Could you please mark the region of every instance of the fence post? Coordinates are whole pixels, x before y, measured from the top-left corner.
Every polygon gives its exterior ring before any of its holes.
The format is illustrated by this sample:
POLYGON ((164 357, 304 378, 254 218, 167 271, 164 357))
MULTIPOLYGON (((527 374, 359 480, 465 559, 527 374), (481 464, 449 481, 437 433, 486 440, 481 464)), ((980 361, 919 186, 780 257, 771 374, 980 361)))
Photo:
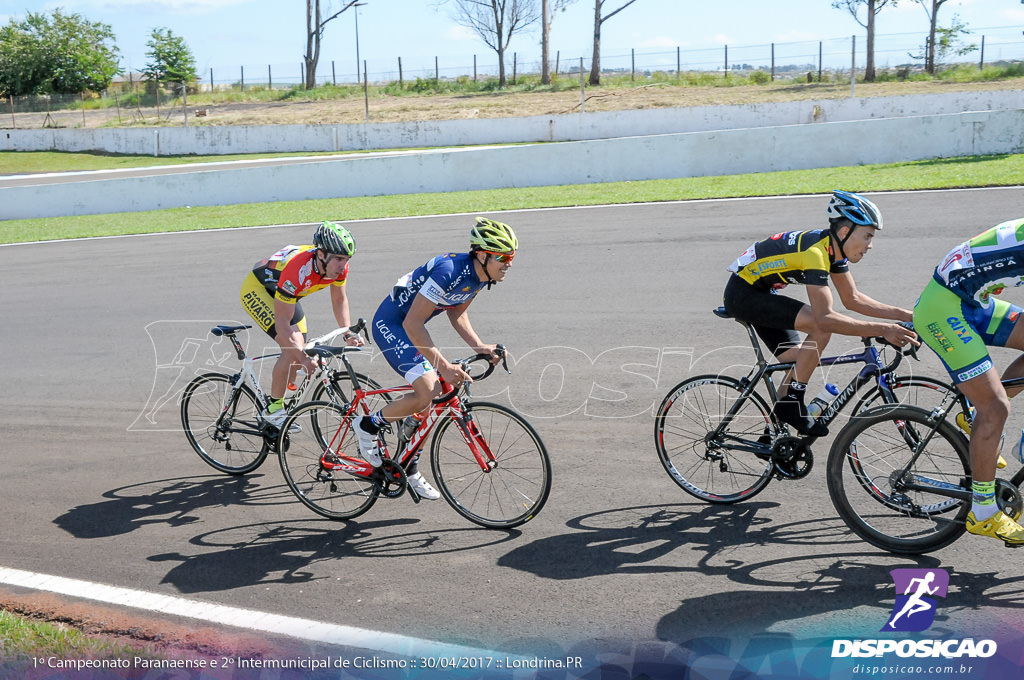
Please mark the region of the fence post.
POLYGON ((631 81, 635 81, 635 48, 631 48, 631 81))
POLYGON ((774 42, 771 45, 771 75, 770 80, 773 82, 775 78, 775 47, 774 42))
POLYGON ((560 50, 556 50, 556 57, 554 73, 554 77, 557 78, 559 70, 560 54, 560 50))
POLYGON ((241 67, 241 90, 244 94, 245 89, 244 74, 244 66, 241 67))
POLYGON ((473 81, 476 82, 477 80, 477 56, 475 53, 473 56, 473 81))
POLYGON ((367 60, 363 60, 363 80, 364 90, 365 112, 366 122, 369 123, 369 114, 368 93, 367 60))
POLYGON ((439 57, 435 56, 435 83, 439 83, 439 65, 438 58, 439 57))
POLYGON ((210 68, 210 79, 211 92, 212 94, 215 90, 215 86, 213 70, 214 69, 210 68))
POLYGON ((14 107, 13 96, 12 93, 9 97, 11 111, 12 121, 12 129, 16 129, 15 109, 14 107))
POLYGON ((983 70, 984 66, 984 59, 985 41, 985 37, 983 34, 981 38, 980 59, 979 66, 979 70, 983 70))
POLYGON ((272 90, 272 82, 271 65, 268 64, 267 70, 268 72, 268 90, 272 90))
POLYGON ((335 61, 333 60, 331 61, 332 81, 332 85, 336 86, 336 78, 335 61))
POLYGON ((729 71, 728 49, 728 45, 724 45, 724 57, 725 61, 724 68, 724 77, 728 79, 729 71))
POLYGON ((398 63, 399 79, 400 88, 404 86, 403 76, 402 59, 399 55, 398 59, 398 63))
POLYGON ((581 96, 581 113, 585 113, 585 85, 583 67, 583 60, 580 56, 579 63, 580 82, 581 96))
POLYGON ((823 56, 823 52, 822 41, 819 41, 819 54, 818 77, 818 82, 822 82, 822 78, 823 62, 822 64, 823 56))
POLYGON ((517 54, 515 51, 513 54, 513 68, 512 81, 512 85, 515 85, 516 81, 517 73, 517 54))
POLYGON ((856 36, 852 34, 851 39, 851 98, 855 98, 856 68, 855 64, 856 52, 856 36))
POLYGON ((677 46, 677 60, 676 79, 677 83, 680 82, 681 76, 681 50, 680 46, 677 46))

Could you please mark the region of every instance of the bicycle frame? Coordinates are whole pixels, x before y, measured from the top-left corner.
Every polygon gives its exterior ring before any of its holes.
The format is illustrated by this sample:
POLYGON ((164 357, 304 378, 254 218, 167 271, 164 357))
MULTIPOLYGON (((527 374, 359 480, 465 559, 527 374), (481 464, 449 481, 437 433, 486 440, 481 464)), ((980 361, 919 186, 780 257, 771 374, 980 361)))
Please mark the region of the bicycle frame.
MULTIPOLYGON (((909 490, 930 492, 970 502, 973 494, 971 489, 964 487, 955 487, 951 485, 915 475, 910 479, 905 478, 945 419, 954 404, 961 403, 964 407, 964 413, 970 414, 970 402, 960 391, 956 390, 948 407, 944 401, 931 414, 931 419, 934 423, 931 428, 923 437, 911 429, 906 428, 906 423, 901 422, 897 425, 903 438, 911 447, 913 454, 907 466, 894 481, 893 488, 904 488, 909 490)), ((1004 388, 1020 387, 1024 385, 1024 377, 1001 380, 1004 388)), ((1024 465, 1010 478, 1010 483, 1018 487, 1024 482, 1024 465)))
MULTIPOLYGON (((393 458, 385 444, 380 450, 383 459, 393 461, 404 468, 426 441, 441 417, 447 415, 452 419, 483 472, 489 472, 497 466, 497 461, 466 408, 471 398, 468 384, 463 384, 464 397, 460 398, 458 389, 451 388, 439 375, 439 383, 442 389, 442 396, 435 399, 424 413, 422 420, 406 442, 399 438, 397 454, 393 458)), ((346 356, 342 353, 341 358, 355 387, 352 401, 345 406, 346 421, 333 435, 328 445, 329 450, 338 452, 338 443, 348 438, 361 408, 363 416, 369 413, 365 405, 367 399, 379 395, 410 392, 414 389, 409 384, 376 390, 365 390, 359 385, 357 376, 346 356)), ((366 477, 372 476, 376 468, 360 458, 339 456, 346 464, 341 469, 348 473, 366 477)))

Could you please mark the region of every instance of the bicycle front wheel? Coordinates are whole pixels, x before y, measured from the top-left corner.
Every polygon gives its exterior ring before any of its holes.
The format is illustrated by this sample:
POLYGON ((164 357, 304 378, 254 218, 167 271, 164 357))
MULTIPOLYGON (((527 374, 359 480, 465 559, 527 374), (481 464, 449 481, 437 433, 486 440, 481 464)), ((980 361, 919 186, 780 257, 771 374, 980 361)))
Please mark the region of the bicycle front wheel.
MULTIPOLYGON (((331 385, 337 397, 340 406, 350 402, 354 392, 352 383, 346 371, 337 370, 331 373, 330 379, 331 385)), ((364 401, 366 412, 372 413, 386 406, 392 400, 391 393, 384 393, 368 397, 364 401)), ((356 376, 361 388, 367 391, 374 391, 381 390, 382 386, 375 380, 357 371, 356 376)), ((313 392, 311 401, 329 401, 329 395, 325 386, 321 382, 313 392)))
POLYGON ((378 498, 381 488, 377 481, 360 471, 364 466, 359 455, 355 434, 351 430, 351 420, 342 408, 332 402, 309 402, 294 409, 282 429, 288 438, 282 436, 279 448, 279 463, 287 485, 302 503, 319 515, 332 519, 350 519, 365 513, 378 498), (349 472, 341 469, 326 470, 321 460, 329 450, 339 458, 348 459, 354 464, 349 472))
POLYGON ((880 406, 855 415, 838 434, 830 451, 827 464, 827 481, 831 499, 838 513, 853 532, 874 546, 897 554, 921 554, 940 549, 954 542, 965 530, 964 522, 971 502, 950 496, 949 489, 971 490, 971 481, 967 441, 955 426, 944 420, 920 454, 914 457, 914 449, 933 429, 929 411, 909 406, 880 406), (926 491, 908 488, 907 483, 934 489, 926 491))
POLYGON ((660 460, 670 476, 684 491, 708 503, 727 504, 751 498, 766 487, 773 475, 773 466, 767 455, 760 457, 749 449, 771 442, 772 432, 777 432, 769 407, 758 394, 752 392, 727 425, 719 431, 722 420, 739 398, 742 391, 738 380, 722 375, 702 375, 684 381, 671 390, 660 406, 655 417, 655 443, 660 460))
POLYGON ((205 462, 219 471, 234 475, 240 475, 253 471, 261 465, 268 455, 269 443, 263 435, 258 417, 259 408, 252 390, 244 384, 235 389, 232 377, 218 373, 206 373, 192 380, 185 388, 181 400, 181 420, 188 442, 205 462))
MULTIPOLYGON (((939 406, 945 401, 949 404, 947 396, 956 389, 952 384, 924 376, 891 376, 890 385, 899 404, 918 407, 930 411, 939 406)), ((863 396, 856 405, 853 412, 858 413, 868 409, 885 403, 885 398, 881 389, 876 385, 863 396)), ((954 414, 960 411, 951 409, 949 413, 954 414)), ((962 410, 962 403, 954 407, 962 410)))
POLYGON ((451 418, 440 421, 431 441, 431 463, 435 479, 443 496, 458 513, 472 522, 488 528, 512 528, 531 520, 544 506, 551 489, 551 466, 545 446, 534 428, 516 412, 500 404, 476 402, 465 408, 465 418, 451 418), (474 443, 484 456, 488 450, 493 458, 492 466, 482 463, 467 446, 465 437, 474 443))

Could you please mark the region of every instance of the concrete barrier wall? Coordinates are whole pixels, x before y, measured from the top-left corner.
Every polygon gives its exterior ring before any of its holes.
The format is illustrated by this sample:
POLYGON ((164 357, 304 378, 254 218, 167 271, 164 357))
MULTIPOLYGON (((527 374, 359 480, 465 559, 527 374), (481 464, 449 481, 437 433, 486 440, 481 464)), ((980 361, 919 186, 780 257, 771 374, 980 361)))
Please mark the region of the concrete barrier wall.
POLYGON ((568 114, 506 119, 483 119, 342 125, 222 126, 140 128, 0 130, 0 151, 98 151, 139 155, 237 154, 283 152, 320 152, 588 140, 636 136, 914 116, 950 114, 978 110, 1024 109, 1024 90, 891 97, 830 99, 735 106, 714 106, 568 114))
POLYGON ((477 149, 471 148, 383 154, 353 155, 321 161, 210 171, 197 167, 162 175, 123 178, 110 173, 81 173, 72 181, 23 186, 0 186, 0 219, 9 219, 164 209, 178 207, 361 196, 671 178, 828 167, 983 154, 1024 153, 1024 110, 1007 110, 674 134, 477 149))

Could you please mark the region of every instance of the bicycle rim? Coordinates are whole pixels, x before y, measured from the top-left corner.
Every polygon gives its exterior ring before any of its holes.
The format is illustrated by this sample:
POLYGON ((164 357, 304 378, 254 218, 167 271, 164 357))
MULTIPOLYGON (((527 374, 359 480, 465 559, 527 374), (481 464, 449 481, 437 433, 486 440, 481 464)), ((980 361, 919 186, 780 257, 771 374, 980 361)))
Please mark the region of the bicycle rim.
POLYGON ((692 378, 676 386, 664 399, 655 417, 655 441, 659 458, 671 478, 686 492, 708 503, 728 504, 751 498, 766 487, 773 475, 773 467, 770 461, 746 450, 738 450, 733 446, 757 446, 760 440, 776 431, 769 409, 759 395, 752 393, 723 432, 712 438, 725 414, 734 406, 742 391, 737 380, 727 376, 706 375, 692 378))
MULTIPOLYGON (((924 376, 893 376, 891 380, 891 387, 900 405, 916 406, 930 411, 939 406, 946 400, 947 407, 951 402, 947 398, 948 393, 956 390, 951 384, 932 378, 924 376)), ((885 403, 882 391, 876 384, 856 405, 853 412, 858 413, 868 409, 885 403)), ((960 408, 957 404, 953 408, 960 408)), ((951 413, 958 412, 951 409, 951 413)))
POLYGON ((544 506, 551 489, 551 466, 545 446, 534 428, 513 410, 499 404, 475 402, 465 410, 472 418, 471 426, 451 418, 440 421, 431 441, 431 465, 440 491, 450 505, 462 516, 479 525, 490 528, 512 528, 531 520, 544 506), (465 442, 461 428, 465 426, 475 428, 496 460, 495 466, 489 470, 482 467, 465 442))
POLYGON ((292 428, 286 445, 280 446, 279 461, 286 483, 300 501, 319 515, 333 519, 349 519, 361 515, 371 507, 381 491, 377 481, 357 473, 340 470, 326 470, 320 462, 328 448, 340 457, 360 460, 355 436, 348 426, 348 418, 342 408, 330 402, 310 402, 298 407, 290 416, 282 430, 287 433, 292 425, 299 425, 299 432, 292 428))
POLYGON ((259 410, 254 394, 245 384, 235 391, 232 402, 222 416, 222 411, 233 389, 232 377, 223 374, 209 373, 197 377, 186 386, 181 399, 181 422, 187 438, 192 447, 207 464, 224 473, 239 475, 253 471, 261 465, 268 454, 269 446, 262 433, 257 414, 259 410))
MULTIPOLYGON (((912 490, 902 487, 897 481, 910 463, 913 453, 909 441, 917 441, 931 431, 930 412, 912 407, 881 406, 857 415, 840 431, 830 451, 827 466, 829 492, 836 510, 853 532, 874 546, 898 554, 921 554, 942 548, 956 540, 964 531, 964 522, 971 503, 933 492, 912 490)), ((945 420, 906 474, 924 483, 970 489, 970 477, 966 439, 945 420)))

